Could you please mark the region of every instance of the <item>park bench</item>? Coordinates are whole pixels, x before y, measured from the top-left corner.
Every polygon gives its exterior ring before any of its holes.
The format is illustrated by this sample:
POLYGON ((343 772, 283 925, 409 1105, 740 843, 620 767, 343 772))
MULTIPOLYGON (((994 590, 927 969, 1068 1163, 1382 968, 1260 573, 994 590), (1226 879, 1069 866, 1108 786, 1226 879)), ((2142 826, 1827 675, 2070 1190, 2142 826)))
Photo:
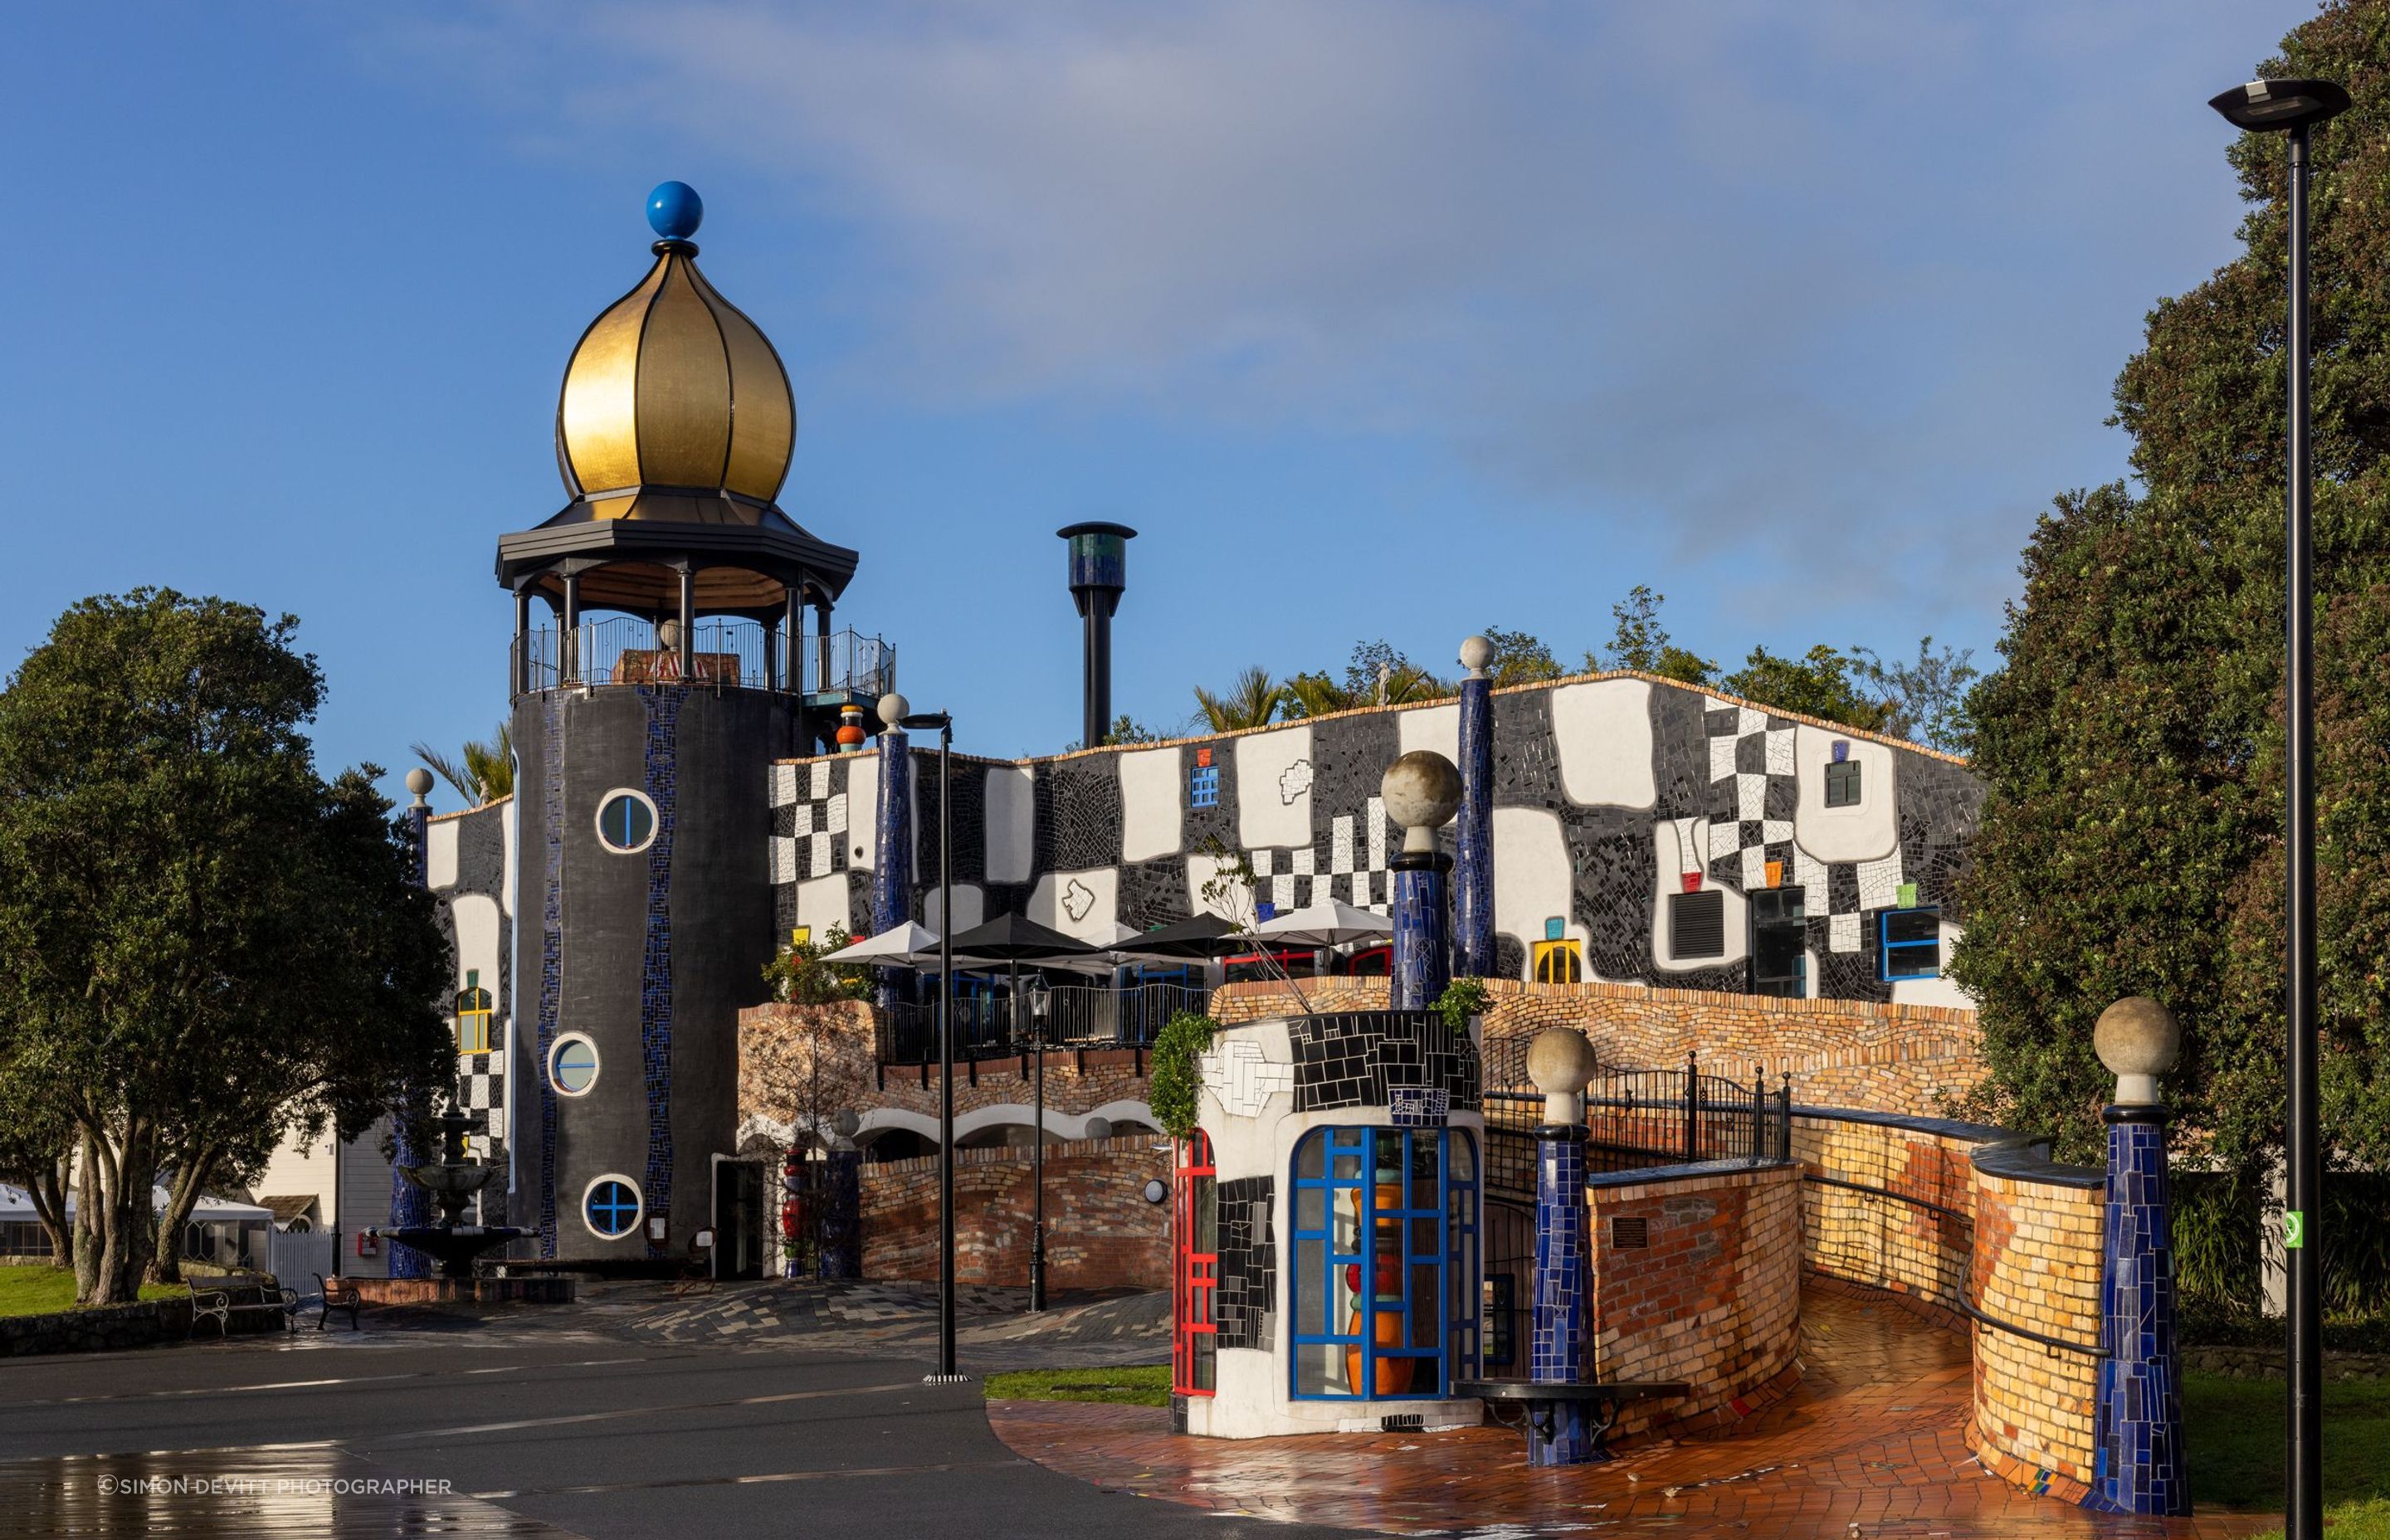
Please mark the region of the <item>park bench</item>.
POLYGON ((353 1283, 336 1277, 328 1278, 319 1273, 312 1275, 318 1286, 318 1296, 321 1308, 316 1328, 319 1331, 326 1329, 332 1312, 337 1309, 347 1311, 353 1330, 361 1330, 359 1316, 362 1302, 361 1293, 353 1283))
POLYGON ((235 1315, 279 1314, 287 1329, 295 1330, 295 1316, 299 1308, 299 1296, 291 1290, 261 1283, 232 1283, 202 1291, 195 1280, 185 1278, 191 1301, 190 1337, 203 1319, 213 1318, 218 1324, 221 1337, 229 1337, 229 1321, 235 1315))
POLYGON ((1607 1458, 1601 1444, 1626 1403, 1641 1399, 1682 1397, 1690 1389, 1683 1381, 1570 1381, 1481 1380, 1456 1382, 1454 1392, 1458 1395, 1481 1399, 1495 1409, 1495 1420, 1508 1426, 1519 1426, 1548 1443, 1555 1434, 1557 1408, 1567 1404, 1584 1405, 1593 1459, 1607 1458), (1520 1423, 1506 1423, 1499 1409, 1508 1405, 1523 1408, 1520 1423))

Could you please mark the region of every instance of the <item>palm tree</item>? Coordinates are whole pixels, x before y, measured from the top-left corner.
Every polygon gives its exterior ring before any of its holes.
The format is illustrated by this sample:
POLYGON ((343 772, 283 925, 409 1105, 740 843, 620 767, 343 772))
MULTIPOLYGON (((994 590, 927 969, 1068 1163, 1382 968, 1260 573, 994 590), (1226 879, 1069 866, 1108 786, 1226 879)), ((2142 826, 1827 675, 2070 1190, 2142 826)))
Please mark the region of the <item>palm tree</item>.
POLYGON ((1241 672, 1226 694, 1217 697, 1199 686, 1194 690, 1201 712, 1214 732, 1227 732, 1266 725, 1275 719, 1288 698, 1285 688, 1272 681, 1266 668, 1255 664, 1241 672))
POLYGON ((1304 672, 1291 676, 1282 687, 1284 713, 1290 717, 1317 717, 1369 703, 1367 699, 1356 698, 1353 692, 1323 672, 1304 672))
POLYGON ((481 806, 512 794, 514 788, 514 769, 509 725, 502 720, 489 741, 467 740, 456 761, 419 741, 412 747, 420 761, 453 787, 470 805, 481 806))

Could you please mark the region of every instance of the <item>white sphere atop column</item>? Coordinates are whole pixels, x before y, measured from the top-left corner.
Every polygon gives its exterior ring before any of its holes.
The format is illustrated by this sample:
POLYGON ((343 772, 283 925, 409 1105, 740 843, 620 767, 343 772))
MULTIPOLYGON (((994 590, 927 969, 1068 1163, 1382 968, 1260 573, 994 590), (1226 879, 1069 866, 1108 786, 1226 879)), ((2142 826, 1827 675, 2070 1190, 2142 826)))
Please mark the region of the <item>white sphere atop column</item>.
POLYGON ((1582 1032, 1572 1028, 1550 1028, 1538 1033, 1529 1045, 1526 1062, 1529 1077, 1545 1097, 1544 1122, 1549 1125, 1570 1125, 1583 1118, 1582 1095, 1596 1068, 1596 1051, 1582 1032))
POLYGON ((1405 853, 1432 853, 1434 849, 1433 831, 1453 820, 1462 792, 1460 774, 1451 761, 1431 750, 1415 750, 1399 757, 1386 771, 1381 780, 1381 797, 1388 815, 1407 830, 1403 847, 1405 853))
POLYGON ((1495 647, 1484 635, 1471 635, 1459 645, 1458 661, 1472 679, 1487 677, 1486 671, 1495 655, 1495 647))
POLYGON ((880 697, 877 704, 877 712, 885 729, 900 728, 905 717, 910 714, 910 703, 901 693, 891 692, 880 697))

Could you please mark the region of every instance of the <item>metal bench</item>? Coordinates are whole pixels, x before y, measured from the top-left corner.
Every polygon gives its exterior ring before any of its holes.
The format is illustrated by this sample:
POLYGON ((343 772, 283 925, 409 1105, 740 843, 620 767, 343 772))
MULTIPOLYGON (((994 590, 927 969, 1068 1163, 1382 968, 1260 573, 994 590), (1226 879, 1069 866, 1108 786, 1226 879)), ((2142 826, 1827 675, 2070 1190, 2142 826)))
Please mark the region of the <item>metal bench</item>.
POLYGON ((280 1314, 286 1329, 294 1330, 300 1298, 293 1290, 263 1284, 240 1283, 202 1290, 194 1280, 185 1278, 191 1301, 191 1322, 187 1336, 195 1336, 199 1323, 211 1317, 218 1323, 221 1339, 229 1336, 229 1320, 234 1315, 280 1314), (241 1293, 255 1293, 256 1299, 237 1298, 241 1293))
POLYGON ((1636 1400, 1682 1397, 1690 1387, 1683 1381, 1572 1381, 1479 1380, 1455 1382, 1454 1394, 1481 1399, 1495 1409, 1495 1420, 1508 1426, 1522 1426, 1528 1434, 1531 1464, 1552 1463, 1536 1458, 1539 1446, 1548 1450, 1562 1431, 1558 1412, 1563 1406, 1582 1407, 1588 1447, 1582 1459, 1592 1462, 1608 1458, 1602 1443, 1625 1404, 1636 1400), (1498 1408, 1515 1405, 1523 1409, 1519 1424, 1507 1423, 1498 1408))
POLYGON ((347 1311, 353 1330, 362 1330, 359 1317, 362 1303, 361 1294, 353 1283, 336 1277, 328 1278, 319 1273, 313 1275, 318 1288, 318 1298, 321 1307, 316 1328, 319 1331, 326 1329, 332 1313, 335 1309, 347 1311))

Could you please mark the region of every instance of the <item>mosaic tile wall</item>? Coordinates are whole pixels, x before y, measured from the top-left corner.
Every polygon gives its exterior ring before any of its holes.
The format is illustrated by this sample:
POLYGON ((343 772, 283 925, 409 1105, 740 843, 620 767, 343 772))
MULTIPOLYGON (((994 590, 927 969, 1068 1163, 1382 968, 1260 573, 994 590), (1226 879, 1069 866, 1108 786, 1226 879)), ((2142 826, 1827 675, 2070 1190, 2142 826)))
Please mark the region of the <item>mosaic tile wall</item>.
POLYGON ((1272 1344, 1276 1299, 1277 1245, 1274 1234, 1274 1178, 1265 1175, 1224 1181, 1218 1184, 1217 1291, 1215 1295, 1216 1347, 1266 1349, 1272 1344))
POLYGON ((2176 1282, 2171 1246, 2165 1115, 2122 1118, 2126 1109, 2111 1108, 2109 1123, 2103 1334, 2111 1354, 2100 1364, 2096 1407, 2095 1474, 2089 1505, 2111 1511, 2154 1515, 2185 1515, 2191 1511, 2185 1460, 2179 1356, 2176 1335, 2176 1282))
MULTIPOLYGON (((643 755, 643 788, 656 810, 657 830, 647 851, 648 888, 642 958, 640 1016, 643 1079, 648 1115, 648 1136, 643 1187, 647 1213, 660 1216, 671 1213, 674 1157, 671 1120, 672 1059, 674 1027, 671 898, 673 850, 677 815, 677 718, 687 692, 682 687, 636 687, 648 719, 643 755)), ((651 1243, 648 1247, 649 1257, 662 1258, 668 1252, 651 1243)))
MULTIPOLYGON (((1875 916, 1903 903, 1904 886, 1955 925, 1982 789, 1963 765, 1932 753, 1667 682, 1609 674, 1491 693, 1494 826, 1517 810, 1548 814, 1557 841, 1525 851, 1518 819, 1495 835, 1495 908, 1510 907, 1495 943, 1497 976, 1522 977, 1549 919, 1564 923, 1591 977, 1674 988, 1747 991, 1750 969, 1738 956, 1664 967, 1654 950, 1664 850, 1678 820, 1699 832, 1674 861, 1710 885, 1739 893, 1765 884, 1773 861, 1785 886, 1800 886, 1817 994, 1840 999, 1890 1000, 1894 987, 1879 978, 1875 916), (1821 859, 1801 844, 1824 772, 1797 751, 1824 736, 1870 759, 1866 859, 1821 859), (1651 755, 1622 789, 1614 764, 1595 765, 1616 724, 1589 722, 1582 706, 1555 707, 1563 691, 1639 689, 1651 755), (1510 874, 1519 863, 1563 873, 1550 894, 1523 895, 1510 874)), ((1389 903, 1387 862, 1400 837, 1376 799, 1381 775, 1407 746, 1452 745, 1455 734, 1410 712, 1458 712, 1449 702, 1343 713, 1273 729, 1030 761, 1029 880, 987 885, 985 779, 993 761, 956 757, 954 879, 983 886, 987 915, 1025 905, 1043 874, 1110 870, 1115 888, 1109 911, 1092 917, 1144 929, 1185 917, 1192 905, 1189 858, 1214 841, 1249 856, 1260 883, 1256 898, 1282 911, 1334 898, 1383 912, 1389 903), (1124 829, 1131 817, 1123 756, 1157 751, 1176 756, 1176 850, 1124 862, 1124 829), (1308 750, 1266 786, 1240 786, 1239 745, 1289 731, 1309 734, 1308 750), (1245 843, 1244 828, 1285 829, 1298 806, 1310 838, 1301 843, 1245 843)), ((867 889, 830 833, 851 764, 833 758, 777 764, 792 794, 776 797, 773 871, 785 927, 793 912, 790 884, 842 871, 867 889)), ((920 798, 913 914, 934 878, 934 793, 920 798)), ((915 747, 914 777, 925 789, 934 782, 932 751, 915 747)))
POLYGON ((546 691, 542 698, 543 728, 541 740, 544 845, 540 990, 537 1009, 533 1073, 540 1093, 540 1148, 537 1226, 540 1256, 551 1259, 558 1254, 558 1213, 556 1177, 558 1134, 557 1095, 545 1070, 557 1035, 561 980, 562 843, 563 765, 559 734, 560 691, 546 691))
POLYGON ((1294 1110, 1305 1112, 1360 1106, 1386 1107, 1393 1087, 1418 1086, 1446 1091, 1452 1110, 1478 1110, 1482 1105, 1478 1054, 1466 1031, 1456 1031, 1432 1011, 1319 1014, 1291 1019, 1289 1028, 1295 1072, 1294 1110))

